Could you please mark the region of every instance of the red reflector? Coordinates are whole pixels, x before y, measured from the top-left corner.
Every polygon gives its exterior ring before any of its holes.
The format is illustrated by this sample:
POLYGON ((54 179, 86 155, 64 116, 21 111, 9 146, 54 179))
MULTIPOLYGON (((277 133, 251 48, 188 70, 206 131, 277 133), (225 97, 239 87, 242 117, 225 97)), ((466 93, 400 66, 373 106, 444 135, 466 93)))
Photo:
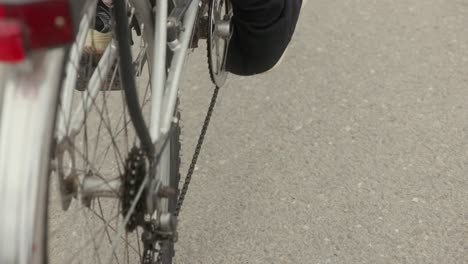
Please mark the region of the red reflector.
POLYGON ((25 51, 23 43, 23 37, 21 24, 17 21, 11 20, 4 20, 0 19, 0 62, 18 63, 25 59, 25 51))
POLYGON ((43 1, 21 4, 0 4, 0 21, 2 17, 11 18, 22 21, 26 27, 26 34, 28 41, 28 48, 33 49, 45 48, 55 46, 71 43, 74 39, 71 13, 68 0, 43 0, 43 1))

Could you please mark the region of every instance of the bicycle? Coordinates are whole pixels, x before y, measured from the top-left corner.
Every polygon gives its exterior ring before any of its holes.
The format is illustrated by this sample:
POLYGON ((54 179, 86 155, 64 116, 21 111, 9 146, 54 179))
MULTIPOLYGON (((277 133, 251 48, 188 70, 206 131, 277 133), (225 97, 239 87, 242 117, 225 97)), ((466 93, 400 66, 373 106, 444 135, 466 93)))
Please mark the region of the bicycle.
POLYGON ((0 197, 0 238, 0 263, 172 263, 177 235, 177 221, 204 138, 219 90, 226 80, 225 61, 232 29, 231 22, 232 8, 228 0, 114 0, 113 15, 113 40, 99 59, 82 53, 87 31, 92 27, 97 1, 76 1, 58 0, 22 1, 0 0, 0 197), (198 40, 206 38, 207 42, 210 75, 216 87, 184 185, 179 187, 180 179, 178 89, 185 59, 190 49, 197 47, 198 40))

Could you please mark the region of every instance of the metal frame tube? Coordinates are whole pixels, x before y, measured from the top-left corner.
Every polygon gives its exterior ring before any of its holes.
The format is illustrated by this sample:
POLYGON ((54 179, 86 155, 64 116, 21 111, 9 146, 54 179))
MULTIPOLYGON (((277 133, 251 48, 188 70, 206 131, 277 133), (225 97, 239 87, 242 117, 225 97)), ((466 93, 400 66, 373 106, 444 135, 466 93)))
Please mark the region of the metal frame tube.
POLYGON ((179 84, 186 56, 192 35, 195 23, 197 17, 200 0, 192 0, 184 19, 184 31, 180 34, 181 46, 176 50, 172 61, 166 86, 166 90, 163 101, 164 107, 161 130, 162 133, 166 133, 169 131, 174 115, 177 99, 179 84))
POLYGON ((168 5, 168 0, 156 0, 156 12, 154 48, 154 52, 151 81, 153 87, 152 98, 150 129, 150 132, 153 142, 157 141, 161 132, 160 133, 162 110, 162 103, 165 85, 166 85, 166 63, 167 41, 167 27, 168 5))

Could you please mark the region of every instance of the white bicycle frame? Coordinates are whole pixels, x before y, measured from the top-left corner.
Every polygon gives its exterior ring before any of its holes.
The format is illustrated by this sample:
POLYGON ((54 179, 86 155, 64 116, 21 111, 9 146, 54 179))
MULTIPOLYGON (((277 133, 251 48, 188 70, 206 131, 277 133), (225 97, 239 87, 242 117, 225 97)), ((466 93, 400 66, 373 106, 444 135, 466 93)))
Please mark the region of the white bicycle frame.
MULTIPOLYGON (((154 52, 152 63, 152 74, 151 79, 152 87, 151 122, 149 125, 151 136, 154 143, 164 134, 168 132, 173 121, 180 79, 198 13, 198 9, 200 5, 200 0, 186 0, 191 3, 186 12, 183 23, 183 28, 178 39, 179 45, 175 45, 173 49, 174 54, 166 79, 167 30, 168 4, 168 0, 156 0, 157 9, 154 38, 154 51, 150 50, 150 54, 154 52)), ((89 99, 85 105, 75 111, 77 114, 73 116, 61 116, 59 125, 61 128, 57 137, 59 142, 63 137, 72 135, 76 133, 80 130, 86 112, 89 112, 92 106, 92 102, 99 93, 99 87, 103 84, 100 75, 105 76, 110 69, 110 67, 115 61, 117 53, 116 44, 112 43, 105 51, 99 63, 98 68, 94 73, 89 83, 87 91, 89 99), (72 120, 71 131, 65 131, 65 120, 72 120)), ((77 65, 84 45, 85 35, 78 36, 77 44, 72 47, 70 62, 67 67, 67 76, 70 74, 76 75, 76 71, 73 65, 77 65)), ((65 113, 71 113, 71 105, 72 95, 75 85, 73 81, 76 78, 67 78, 72 81, 65 84, 62 93, 62 108, 66 109, 65 113)), ((138 14, 144 21, 146 25, 151 23, 151 9, 147 7, 148 1, 131 0, 138 14)), ((91 18, 83 19, 81 27, 88 28, 91 18)), ((153 33, 148 33, 151 29, 145 28, 146 37, 151 37, 153 33)))
MULTIPOLYGON (((57 114, 58 129, 55 137, 58 142, 69 136, 77 135, 82 127, 86 112, 91 111, 92 101, 98 94, 102 81, 97 72, 104 76, 109 71, 117 56, 116 42, 109 45, 88 85, 88 101, 72 112, 72 94, 75 90, 76 71, 72 64, 77 65, 83 49, 87 29, 94 18, 94 9, 88 5, 87 12, 83 14, 76 43, 71 47, 69 62, 66 68, 67 78, 60 89, 62 75, 60 74, 66 53, 66 48, 57 48, 37 53, 30 58, 28 70, 0 64, 0 213, 0 264, 16 264, 43 263, 44 257, 43 228, 45 219, 47 185, 49 175, 48 171, 51 149, 51 144, 56 106, 60 95, 61 107, 65 110, 57 114), (72 125, 66 130, 65 120, 72 120, 72 125)), ((135 9, 137 17, 147 25, 143 33, 147 39, 154 38, 154 47, 149 46, 148 53, 152 56, 151 77, 152 88, 150 134, 154 143, 169 131, 174 118, 180 79, 200 7, 200 0, 177 0, 177 2, 189 4, 183 20, 183 28, 177 40, 178 45, 170 45, 174 55, 166 79, 166 70, 168 2, 173 0, 156 0, 157 14, 153 33, 151 8, 147 0, 130 0, 135 9)), ((169 184, 169 170, 167 161, 169 152, 166 148, 163 153, 157 178, 163 184, 169 184)), ((95 1, 89 0, 89 5, 95 6, 95 1)))
POLYGON ((152 110, 152 116, 151 133, 153 142, 157 141, 161 135, 168 132, 173 121, 175 110, 180 79, 189 46, 192 36, 200 4, 200 0, 188 0, 190 3, 183 22, 183 30, 180 35, 178 41, 181 43, 173 49, 174 55, 170 67, 168 76, 166 81, 166 71, 165 67, 167 43, 167 10, 168 0, 156 0, 157 6, 162 7, 157 9, 156 19, 155 42, 155 54, 153 62, 153 72, 152 81, 154 88, 152 110))

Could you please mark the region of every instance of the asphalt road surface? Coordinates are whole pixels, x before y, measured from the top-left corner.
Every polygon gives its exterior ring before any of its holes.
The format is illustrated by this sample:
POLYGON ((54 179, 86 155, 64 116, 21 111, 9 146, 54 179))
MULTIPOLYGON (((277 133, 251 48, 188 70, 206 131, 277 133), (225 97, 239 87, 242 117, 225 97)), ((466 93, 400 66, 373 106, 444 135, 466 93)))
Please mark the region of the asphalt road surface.
MULTIPOLYGON (((234 263, 238 264, 263 263, 435 263, 468 263, 468 137, 468 0, 310 0, 303 12, 296 34, 283 64, 275 71, 253 78, 230 78, 229 84, 222 89, 219 101, 181 217, 176 263, 234 263)), ((191 56, 181 95, 183 134, 183 172, 185 172, 213 89, 209 82, 203 49, 199 49, 191 56)))

